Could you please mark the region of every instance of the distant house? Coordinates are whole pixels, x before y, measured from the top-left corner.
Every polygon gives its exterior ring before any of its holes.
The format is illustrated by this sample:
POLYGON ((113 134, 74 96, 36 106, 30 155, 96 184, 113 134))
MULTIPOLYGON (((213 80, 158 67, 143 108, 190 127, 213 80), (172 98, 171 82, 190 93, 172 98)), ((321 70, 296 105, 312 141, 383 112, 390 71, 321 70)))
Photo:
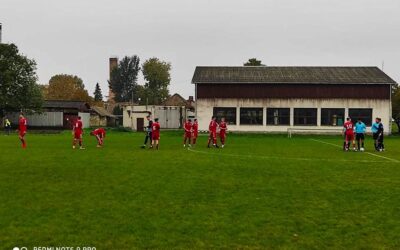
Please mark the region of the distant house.
POLYGON ((189 110, 194 111, 194 100, 193 96, 189 96, 189 99, 187 100, 180 95, 176 93, 175 94, 166 99, 162 104, 164 106, 181 106, 179 107, 185 106, 185 108, 189 110))
POLYGON ((115 118, 117 118, 104 108, 102 107, 92 106, 90 112, 90 126, 93 127, 106 127, 106 126, 110 127, 115 126, 115 118))
MULTIPOLYGON (((28 122, 28 126, 32 128, 45 128, 68 129, 72 129, 72 121, 76 120, 78 116, 81 116, 83 121, 84 127, 89 127, 90 115, 90 106, 88 103, 80 101, 51 100, 45 100, 42 107, 42 112, 38 113, 30 114, 26 114, 28 122)), ((7 116, 14 125, 18 123, 19 112, 15 112, 6 114, 7 116)))
POLYGON ((88 103, 81 101, 59 100, 46 100, 43 105, 43 110, 46 112, 62 113, 63 121, 63 128, 68 129, 72 129, 72 123, 70 122, 76 120, 78 116, 81 116, 85 128, 90 126, 90 106, 88 103))
POLYGON ((185 119, 194 117, 194 104, 193 97, 189 98, 189 100, 184 99, 180 94, 175 94, 165 100, 161 105, 135 105, 127 104, 123 106, 123 126, 128 127, 134 130, 138 131, 142 131, 145 125, 146 116, 151 115, 153 119, 158 117, 162 129, 178 129, 182 128, 185 119))
POLYGON ((346 118, 350 117, 354 120, 360 119, 369 127, 372 123, 374 117, 381 117, 386 132, 390 133, 391 110, 391 86, 397 83, 377 67, 196 67, 192 81, 196 90, 196 114, 199 121, 199 129, 207 130, 209 121, 213 115, 219 119, 225 116, 231 131, 260 131, 283 132, 292 129, 308 129, 339 130, 346 118))

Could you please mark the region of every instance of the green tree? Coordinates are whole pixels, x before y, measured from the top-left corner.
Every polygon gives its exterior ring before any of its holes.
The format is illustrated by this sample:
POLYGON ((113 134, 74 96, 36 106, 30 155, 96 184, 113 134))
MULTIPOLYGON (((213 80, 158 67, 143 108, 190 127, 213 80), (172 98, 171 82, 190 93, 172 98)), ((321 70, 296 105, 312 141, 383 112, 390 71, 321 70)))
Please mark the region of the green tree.
POLYGON ((82 101, 86 102, 91 103, 93 102, 93 98, 89 96, 88 92, 85 88, 82 79, 77 76, 64 74, 60 74, 52 77, 49 82, 47 89, 47 93, 45 97, 48 100, 67 100, 82 101))
POLYGON ((400 133, 400 86, 397 84, 392 86, 392 116, 395 120, 395 122, 398 128, 398 132, 400 133))
POLYGON ((18 47, 14 44, 0 44, 0 116, 3 115, 5 111, 14 110, 22 110, 31 111, 40 110, 43 102, 40 86, 37 84, 36 65, 35 61, 19 53, 18 47))
POLYGON ((244 66, 265 66, 264 63, 263 65, 261 60, 257 60, 256 58, 251 58, 246 62, 245 61, 244 66))
POLYGON ((96 83, 96 85, 95 90, 93 94, 94 94, 94 100, 97 102, 99 102, 103 101, 103 97, 101 89, 99 83, 96 83))
POLYGON ((150 58, 144 62, 142 66, 142 70, 144 77, 146 81, 145 85, 146 91, 145 89, 146 100, 150 104, 156 104, 154 105, 160 104, 169 96, 169 92, 168 88, 171 80, 170 72, 171 68, 171 64, 167 62, 162 61, 157 58, 150 58))
POLYGON ((119 63, 117 67, 111 72, 111 78, 109 82, 109 86, 115 95, 115 101, 120 102, 127 102, 132 101, 132 98, 137 101, 137 92, 136 94, 138 74, 140 70, 140 60, 138 56, 134 55, 135 56, 129 57, 125 56, 119 63))

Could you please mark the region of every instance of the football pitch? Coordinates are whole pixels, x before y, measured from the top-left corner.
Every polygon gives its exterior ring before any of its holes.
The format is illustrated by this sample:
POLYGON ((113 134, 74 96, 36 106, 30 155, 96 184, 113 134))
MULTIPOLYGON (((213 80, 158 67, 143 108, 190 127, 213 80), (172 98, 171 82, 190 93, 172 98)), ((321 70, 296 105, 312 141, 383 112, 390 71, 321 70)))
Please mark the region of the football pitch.
POLYGON ((190 150, 182 148, 182 132, 161 132, 160 151, 139 149, 144 137, 143 133, 112 132, 107 134, 104 148, 96 148, 95 139, 86 132, 84 136, 85 150, 72 150, 70 132, 53 135, 27 134, 28 149, 22 150, 16 135, 0 137, 0 249, 11 249, 16 246, 89 246, 98 249, 129 249, 146 248, 169 249, 173 248, 184 249, 212 248, 243 249, 400 249, 400 137, 387 137, 385 142, 386 152, 374 153, 372 139, 367 137, 365 152, 345 152, 341 150, 342 138, 338 136, 295 136, 290 139, 285 135, 229 134, 226 147, 222 149, 206 149, 207 136, 200 136, 196 148, 190 150))

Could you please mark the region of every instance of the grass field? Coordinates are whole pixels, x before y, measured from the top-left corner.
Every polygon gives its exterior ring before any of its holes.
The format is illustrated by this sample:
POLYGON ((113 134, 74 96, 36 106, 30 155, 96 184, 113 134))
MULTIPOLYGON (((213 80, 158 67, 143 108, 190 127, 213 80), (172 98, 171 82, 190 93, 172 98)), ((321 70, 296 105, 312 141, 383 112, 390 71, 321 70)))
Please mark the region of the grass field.
POLYGON ((116 132, 107 134, 105 148, 96 149, 94 137, 85 136, 86 150, 71 150, 71 133, 65 132, 58 135, 27 135, 28 149, 22 150, 16 135, 0 137, 0 249, 11 249, 16 246, 91 246, 100 249, 172 248, 187 249, 207 248, 298 249, 400 249, 400 137, 386 138, 386 152, 376 154, 372 150, 372 139, 368 138, 365 153, 341 152, 341 138, 333 136, 295 136, 291 140, 283 135, 229 135, 227 148, 223 149, 206 149, 206 136, 199 137, 198 146, 193 150, 184 149, 181 144, 181 132, 164 132, 161 136, 161 150, 157 151, 139 149, 144 134, 116 132))

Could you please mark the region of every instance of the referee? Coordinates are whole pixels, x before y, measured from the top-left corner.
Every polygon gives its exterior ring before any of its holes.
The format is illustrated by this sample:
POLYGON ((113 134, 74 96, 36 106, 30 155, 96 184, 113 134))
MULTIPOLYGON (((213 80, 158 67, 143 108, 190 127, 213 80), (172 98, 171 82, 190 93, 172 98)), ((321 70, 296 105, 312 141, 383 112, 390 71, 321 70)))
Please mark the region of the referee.
POLYGON ((152 122, 151 117, 149 114, 147 117, 146 115, 147 122, 148 120, 148 125, 145 129, 146 134, 144 142, 144 145, 141 147, 144 149, 146 148, 148 140, 150 143, 150 148, 152 148, 152 128, 153 120, 152 122))

